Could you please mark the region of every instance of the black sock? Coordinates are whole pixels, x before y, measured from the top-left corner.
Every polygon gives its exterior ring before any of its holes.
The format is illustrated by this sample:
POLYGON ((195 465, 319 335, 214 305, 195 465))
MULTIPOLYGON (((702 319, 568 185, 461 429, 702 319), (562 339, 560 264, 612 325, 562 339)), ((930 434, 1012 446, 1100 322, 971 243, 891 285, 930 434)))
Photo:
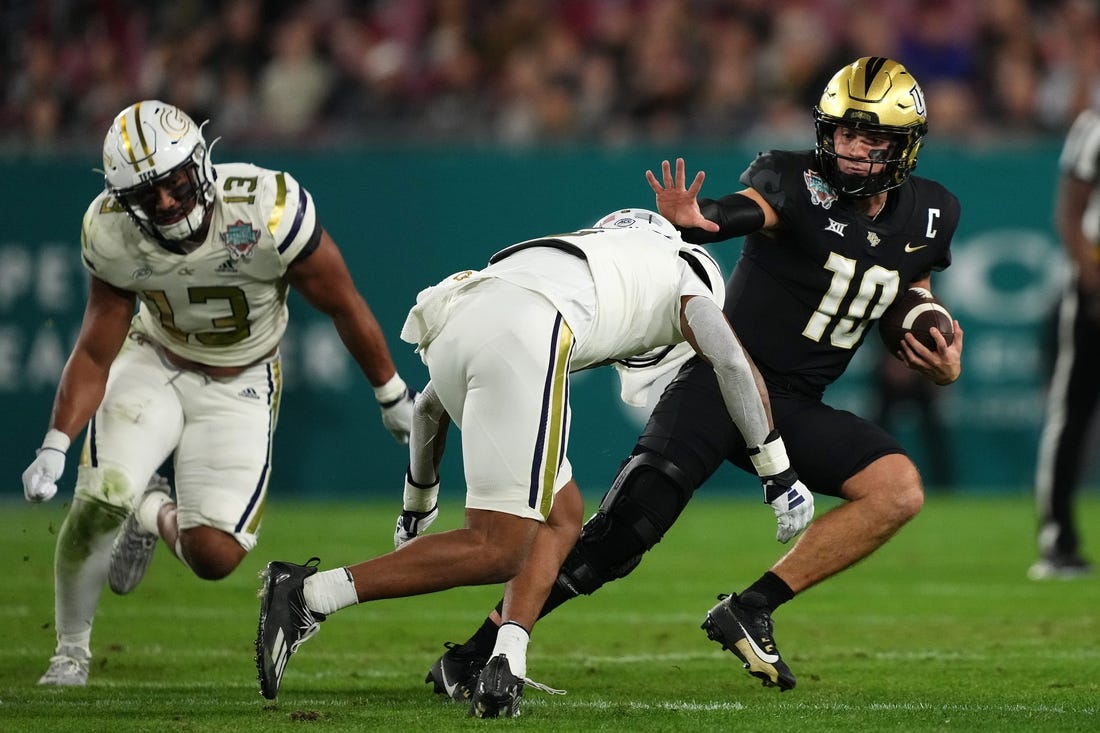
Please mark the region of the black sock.
POLYGON ((771 614, 777 607, 792 599, 795 595, 787 583, 769 570, 737 597, 744 604, 766 609, 771 614))
POLYGON ((577 592, 570 589, 561 582, 555 582, 551 588, 548 596, 540 613, 540 619, 548 614, 559 606, 577 596, 577 592))
MULTIPOLYGON (((472 644, 476 653, 480 656, 488 657, 491 654, 495 644, 497 633, 499 627, 491 618, 487 617, 481 626, 466 643, 468 645, 472 644)), ((496 614, 499 618, 502 612, 503 600, 496 605, 496 614)))

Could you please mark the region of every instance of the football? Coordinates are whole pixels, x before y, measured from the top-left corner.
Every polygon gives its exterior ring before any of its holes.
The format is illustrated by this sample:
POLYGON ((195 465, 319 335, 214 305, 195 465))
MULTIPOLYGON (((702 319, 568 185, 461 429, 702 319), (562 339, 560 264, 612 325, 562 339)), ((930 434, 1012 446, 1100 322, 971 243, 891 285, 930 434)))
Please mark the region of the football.
POLYGON ((878 323, 880 337, 891 354, 900 350, 902 342, 906 333, 912 333, 925 346, 934 351, 936 345, 930 330, 933 326, 941 331, 947 344, 950 345, 954 340, 953 318, 945 306, 926 289, 913 287, 901 294, 884 312, 878 323))

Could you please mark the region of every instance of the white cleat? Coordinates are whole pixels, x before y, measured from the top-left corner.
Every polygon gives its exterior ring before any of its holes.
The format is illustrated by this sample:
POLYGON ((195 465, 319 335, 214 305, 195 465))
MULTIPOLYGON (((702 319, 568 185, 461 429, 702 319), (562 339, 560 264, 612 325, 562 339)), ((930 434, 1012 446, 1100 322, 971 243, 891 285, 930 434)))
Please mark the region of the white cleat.
POLYGON ((50 660, 50 665, 45 674, 39 680, 37 684, 47 686, 64 686, 69 687, 86 686, 91 656, 87 650, 76 647, 66 646, 58 648, 57 652, 50 660))
POLYGON ((151 562, 158 538, 157 534, 147 532, 137 520, 136 510, 150 493, 157 492, 169 495, 171 489, 166 479, 158 474, 154 474, 142 496, 135 505, 134 510, 125 519, 112 547, 108 576, 109 586, 114 593, 121 595, 131 592, 141 581, 151 562))

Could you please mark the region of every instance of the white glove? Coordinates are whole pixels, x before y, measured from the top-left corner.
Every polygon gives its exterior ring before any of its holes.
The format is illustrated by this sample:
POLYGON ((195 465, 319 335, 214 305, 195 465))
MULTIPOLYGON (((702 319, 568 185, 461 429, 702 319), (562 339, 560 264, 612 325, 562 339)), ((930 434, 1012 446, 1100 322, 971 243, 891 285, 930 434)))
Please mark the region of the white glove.
POLYGON ((397 373, 384 385, 373 389, 381 409, 383 424, 400 444, 408 444, 413 416, 413 405, 417 392, 413 389, 408 387, 397 373))
POLYGON ((421 532, 425 532, 438 516, 438 506, 433 506, 428 512, 421 512, 405 510, 398 516, 394 537, 394 543, 395 549, 399 548, 404 544, 418 536, 421 532))
POLYGON ((66 452, 70 444, 69 436, 58 430, 52 428, 46 435, 35 459, 23 473, 22 478, 26 501, 38 503, 52 499, 57 493, 57 481, 64 472, 66 452))
POLYGON ((812 519, 814 512, 814 500, 811 492, 797 477, 792 469, 783 473, 762 479, 764 496, 764 501, 772 507, 777 519, 777 527, 776 540, 782 543, 786 543, 806 528, 812 519))
POLYGON ((427 485, 414 483, 408 470, 405 475, 405 484, 403 498, 403 510, 398 518, 394 535, 394 545, 396 549, 426 531, 438 516, 438 500, 439 480, 427 485))

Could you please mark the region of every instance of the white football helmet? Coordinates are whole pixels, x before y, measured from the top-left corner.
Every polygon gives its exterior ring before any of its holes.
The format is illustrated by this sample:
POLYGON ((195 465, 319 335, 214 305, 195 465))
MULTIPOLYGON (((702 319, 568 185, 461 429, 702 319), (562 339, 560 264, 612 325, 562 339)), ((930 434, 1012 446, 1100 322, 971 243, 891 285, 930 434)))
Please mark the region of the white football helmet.
POLYGON ((158 100, 145 100, 129 106, 117 115, 106 135, 103 146, 103 167, 106 187, 144 233, 158 241, 176 242, 188 239, 202 228, 210 204, 214 201, 214 174, 201 128, 182 110, 158 100), (179 203, 179 208, 167 213, 168 219, 158 222, 157 186, 164 186, 181 171, 187 172, 170 190, 171 197, 179 203))
POLYGON ((594 223, 593 228, 601 229, 646 228, 670 238, 679 238, 679 233, 675 226, 659 214, 650 210, 635 208, 627 208, 611 212, 594 223))

